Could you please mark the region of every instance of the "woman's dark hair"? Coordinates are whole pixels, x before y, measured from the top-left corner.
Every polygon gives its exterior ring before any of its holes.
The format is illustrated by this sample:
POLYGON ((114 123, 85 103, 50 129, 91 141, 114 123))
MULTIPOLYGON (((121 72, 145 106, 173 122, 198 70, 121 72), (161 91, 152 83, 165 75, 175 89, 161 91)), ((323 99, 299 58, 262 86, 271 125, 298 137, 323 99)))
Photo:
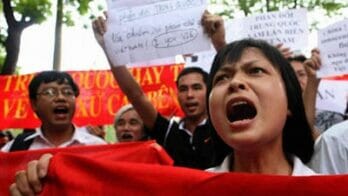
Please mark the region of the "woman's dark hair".
POLYGON ((60 84, 66 83, 71 86, 71 87, 75 94, 75 97, 78 97, 79 93, 79 89, 77 85, 69 74, 65 72, 53 71, 44 71, 39 73, 31 80, 31 81, 29 85, 29 96, 30 100, 36 100, 37 95, 37 91, 40 85, 43 83, 57 82, 60 84))
MULTIPOLYGON (((207 94, 207 102, 209 102, 208 98, 212 88, 212 82, 215 75, 220 68, 222 66, 227 63, 235 63, 239 60, 246 49, 251 47, 259 49, 264 55, 279 72, 283 80, 287 97, 288 105, 288 109, 291 113, 287 118, 283 131, 283 150, 288 160, 292 160, 290 156, 295 155, 299 157, 305 164, 311 159, 314 149, 314 140, 312 136, 312 132, 306 117, 302 96, 301 87, 291 66, 287 60, 283 56, 278 49, 261 40, 247 39, 242 40, 233 42, 227 45, 218 52, 214 59, 210 73, 209 78, 207 94)), ((227 155, 232 152, 232 148, 225 144, 216 131, 214 127, 211 125, 212 137, 216 154, 215 157, 215 164, 220 164, 227 155)), ((208 106, 208 114, 211 114, 208 106)), ((208 123, 212 125, 211 122, 208 123)))

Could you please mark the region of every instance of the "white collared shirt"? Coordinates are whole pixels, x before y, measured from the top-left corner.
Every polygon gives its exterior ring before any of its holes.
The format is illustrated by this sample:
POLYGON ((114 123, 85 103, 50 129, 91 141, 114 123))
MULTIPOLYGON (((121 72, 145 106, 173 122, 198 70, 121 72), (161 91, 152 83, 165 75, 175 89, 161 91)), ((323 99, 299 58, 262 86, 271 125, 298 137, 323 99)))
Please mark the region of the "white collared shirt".
MULTIPOLYGON (((298 157, 294 156, 293 157, 293 161, 294 165, 293 167, 292 176, 304 176, 319 175, 316 173, 304 164, 302 162, 298 157)), ((229 171, 230 159, 228 155, 224 160, 220 166, 215 167, 207 169, 206 171, 218 173, 220 173, 231 172, 229 171)))
POLYGON ((318 137, 315 143, 314 149, 314 153, 308 165, 311 168, 315 171, 324 174, 348 174, 348 119, 331 127, 323 133, 318 137))
MULTIPOLYGON (((90 145, 102 144, 106 144, 106 142, 100 138, 91 134, 89 134, 87 130, 86 132, 86 127, 75 127, 75 129, 73 135, 71 139, 63 143, 58 146, 56 146, 49 141, 45 137, 42 132, 41 128, 36 128, 36 132, 34 134, 30 135, 24 139, 26 141, 34 138, 33 142, 30 146, 28 150, 46 149, 49 148, 57 148, 73 146, 90 145)), ((9 142, 0 150, 4 152, 9 152, 10 149, 14 141, 15 140, 13 140, 9 142)))

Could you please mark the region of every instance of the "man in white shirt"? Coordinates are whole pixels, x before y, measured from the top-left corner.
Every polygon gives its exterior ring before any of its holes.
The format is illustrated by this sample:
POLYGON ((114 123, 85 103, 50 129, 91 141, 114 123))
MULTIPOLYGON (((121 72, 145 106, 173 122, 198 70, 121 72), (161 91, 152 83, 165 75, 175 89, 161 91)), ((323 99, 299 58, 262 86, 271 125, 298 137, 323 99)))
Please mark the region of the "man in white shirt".
POLYGON ((33 110, 39 118, 41 122, 41 127, 34 132, 26 132, 16 137, 18 138, 4 146, 1 150, 6 152, 20 150, 49 148, 54 147, 64 147, 76 145, 106 144, 105 141, 74 126, 72 120, 75 112, 76 102, 75 104, 76 98, 79 94, 79 89, 69 74, 65 72, 51 71, 44 71, 35 76, 29 84, 29 95, 31 106, 33 110))
POLYGON ((335 125, 331 127, 323 133, 322 133, 320 137, 316 140, 315 145, 314 153, 312 158, 308 165, 315 171, 319 173, 326 174, 348 174, 348 119, 342 122, 335 125))

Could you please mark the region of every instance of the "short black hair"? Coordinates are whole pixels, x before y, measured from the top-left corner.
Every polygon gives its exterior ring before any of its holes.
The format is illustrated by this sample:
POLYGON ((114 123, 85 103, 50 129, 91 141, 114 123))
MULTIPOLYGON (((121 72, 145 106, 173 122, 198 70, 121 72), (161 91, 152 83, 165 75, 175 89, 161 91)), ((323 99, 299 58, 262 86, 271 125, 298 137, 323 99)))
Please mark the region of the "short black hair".
MULTIPOLYGON (((311 159, 314 149, 314 140, 312 135, 312 131, 306 117, 302 96, 301 88, 293 69, 285 57, 281 54, 279 50, 262 40, 248 39, 244 39, 242 40, 233 42, 227 45, 218 52, 215 57, 210 72, 207 93, 207 102, 209 101, 208 97, 212 89, 212 82, 215 75, 220 68, 222 66, 227 63, 233 63, 239 60, 246 49, 251 47, 259 49, 264 55, 279 72, 284 83, 288 104, 288 109, 291 113, 291 115, 287 117, 285 125, 283 129, 283 150, 288 160, 291 161, 291 155, 297 155, 305 164, 311 159)), ((210 122, 209 122, 212 132, 212 137, 216 154, 215 157, 215 164, 220 164, 227 154, 232 153, 232 148, 223 142, 210 122)), ((211 114, 208 106, 208 114, 211 114)))
POLYGON ((287 60, 291 63, 293 61, 295 61, 303 63, 308 59, 303 55, 301 54, 298 55, 296 55, 292 57, 287 58, 287 60))
POLYGON ((207 86, 208 82, 208 75, 209 77, 208 73, 201 68, 199 67, 187 67, 183 69, 179 74, 176 80, 176 86, 179 87, 179 83, 178 83, 181 77, 182 77, 188 74, 193 73, 197 73, 202 75, 204 84, 207 86))
POLYGON ((37 95, 37 91, 39 87, 42 83, 58 82, 60 84, 66 83, 71 86, 71 87, 74 92, 76 97, 78 97, 79 93, 79 88, 72 78, 67 72, 53 71, 43 71, 34 76, 29 85, 29 96, 30 100, 36 100, 37 95))

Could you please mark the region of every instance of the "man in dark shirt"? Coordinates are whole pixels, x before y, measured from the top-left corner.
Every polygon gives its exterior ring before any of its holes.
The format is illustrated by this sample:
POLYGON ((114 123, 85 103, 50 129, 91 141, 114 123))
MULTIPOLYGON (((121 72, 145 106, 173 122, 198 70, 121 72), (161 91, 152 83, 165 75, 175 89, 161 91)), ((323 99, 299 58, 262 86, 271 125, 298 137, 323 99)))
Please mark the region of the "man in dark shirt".
MULTIPOLYGON (((173 120, 168 120, 161 115, 152 104, 147 96, 143 92, 140 86, 129 72, 125 65, 115 65, 109 60, 111 70, 120 87, 143 120, 146 127, 150 130, 149 135, 156 139, 158 143, 163 146, 174 160, 174 164, 178 166, 182 166, 194 168, 204 169, 212 166, 212 162, 213 150, 207 123, 206 98, 206 91, 207 73, 199 68, 187 68, 182 71, 177 78, 178 100, 185 115, 185 117, 178 123, 173 120)), ((98 42, 104 50, 108 58, 109 57, 105 49, 103 35, 106 31, 106 23, 104 19, 100 17, 93 22, 93 27, 95 36, 98 42)))
POLYGON ((186 116, 179 122, 174 121, 174 119, 169 120, 165 118, 159 113, 157 111, 157 116, 151 132, 149 133, 151 137, 157 140, 167 151, 171 155, 175 162, 175 165, 184 166, 202 169, 212 166, 212 162, 211 161, 213 153, 212 142, 211 144, 209 128, 207 124, 206 97, 206 89, 207 73, 201 69, 196 67, 190 67, 182 70, 179 75, 177 80, 178 98, 180 105, 186 116))

